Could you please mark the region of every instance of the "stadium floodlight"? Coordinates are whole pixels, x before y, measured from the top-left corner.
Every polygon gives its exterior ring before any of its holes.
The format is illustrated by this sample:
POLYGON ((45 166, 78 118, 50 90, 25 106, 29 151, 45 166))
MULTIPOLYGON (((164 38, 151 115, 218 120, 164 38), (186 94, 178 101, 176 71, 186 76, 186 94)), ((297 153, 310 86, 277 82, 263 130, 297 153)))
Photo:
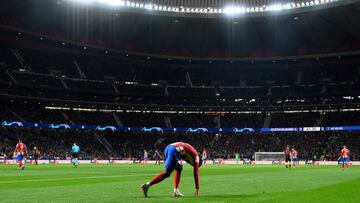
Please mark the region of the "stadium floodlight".
POLYGON ((146 4, 144 8, 148 10, 152 10, 153 8, 154 7, 150 4, 147 4, 147 6, 146 4))
POLYGON ((124 6, 125 4, 125 2, 121 0, 98 0, 99 3, 108 4, 106 5, 113 6, 124 6))
POLYGON ((284 10, 314 6, 323 4, 327 4, 339 0, 316 0, 300 1, 296 3, 291 2, 282 4, 280 3, 260 6, 248 7, 243 7, 239 5, 230 5, 223 8, 206 8, 186 7, 178 6, 158 5, 150 3, 149 4, 145 4, 138 0, 65 0, 85 4, 93 4, 91 3, 103 4, 111 6, 123 6, 141 9, 150 10, 157 10, 167 12, 173 12, 196 13, 211 13, 209 14, 223 13, 229 15, 247 13, 270 12, 274 12, 284 10))
POLYGON ((225 7, 223 11, 226 14, 232 15, 235 14, 240 14, 245 13, 246 9, 244 7, 240 7, 230 6, 229 7, 225 7))
POLYGON ((272 5, 271 5, 267 7, 269 11, 281 11, 283 8, 281 4, 274 4, 272 5))
POLYGON ((94 3, 97 1, 95 0, 67 0, 70 1, 84 4, 89 4, 94 3))

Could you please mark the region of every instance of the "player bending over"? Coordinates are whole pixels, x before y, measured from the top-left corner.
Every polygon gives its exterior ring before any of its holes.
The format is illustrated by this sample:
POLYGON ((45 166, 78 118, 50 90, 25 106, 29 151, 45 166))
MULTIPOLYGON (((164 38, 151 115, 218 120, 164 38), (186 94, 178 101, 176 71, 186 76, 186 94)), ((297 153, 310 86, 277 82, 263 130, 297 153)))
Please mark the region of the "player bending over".
POLYGON ((154 177, 153 179, 146 183, 141 185, 144 195, 146 198, 149 189, 151 186, 160 182, 169 177, 175 169, 174 182, 174 191, 173 196, 177 197, 178 196, 183 196, 179 190, 179 186, 182 168, 181 160, 183 160, 190 164, 193 168, 194 179, 195 183, 195 191, 194 196, 199 196, 199 168, 202 164, 202 159, 201 161, 196 150, 189 144, 181 142, 177 142, 171 144, 167 146, 164 153, 165 157, 165 170, 161 173, 154 177))
POLYGON ((291 168, 291 157, 290 159, 291 155, 290 147, 291 146, 287 145, 284 151, 285 158, 285 162, 286 168, 291 168))
POLYGON ((80 147, 75 143, 74 143, 71 150, 72 154, 72 164, 76 167, 77 167, 78 161, 78 156, 80 151, 80 147))
POLYGON ((346 145, 343 145, 343 149, 341 150, 340 157, 337 159, 340 160, 342 163, 342 170, 344 170, 344 166, 345 164, 347 169, 350 161, 349 156, 350 158, 350 152, 347 148, 346 145))
POLYGON ((26 169, 25 168, 25 161, 24 159, 28 154, 26 147, 26 145, 21 141, 23 140, 19 139, 17 144, 16 145, 14 152, 17 156, 17 161, 19 168, 17 169, 22 170, 26 169))

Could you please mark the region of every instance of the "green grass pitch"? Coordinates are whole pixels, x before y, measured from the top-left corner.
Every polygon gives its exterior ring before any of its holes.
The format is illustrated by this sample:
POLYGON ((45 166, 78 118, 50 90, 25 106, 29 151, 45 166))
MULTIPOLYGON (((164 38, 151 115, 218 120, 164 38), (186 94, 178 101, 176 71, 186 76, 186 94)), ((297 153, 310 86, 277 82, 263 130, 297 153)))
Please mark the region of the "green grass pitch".
POLYGON ((185 196, 181 198, 171 197, 173 186, 173 176, 150 188, 148 198, 144 198, 139 185, 149 180, 155 175, 163 170, 163 166, 145 165, 79 165, 78 169, 70 165, 27 165, 26 171, 18 171, 15 165, 0 165, 0 202, 106 202, 242 202, 338 202, 360 202, 360 166, 353 166, 348 170, 343 171, 337 166, 299 166, 288 171, 284 166, 264 165, 208 165, 200 168, 200 198, 193 197, 194 185, 192 174, 192 168, 185 164, 180 185, 180 189, 185 196))

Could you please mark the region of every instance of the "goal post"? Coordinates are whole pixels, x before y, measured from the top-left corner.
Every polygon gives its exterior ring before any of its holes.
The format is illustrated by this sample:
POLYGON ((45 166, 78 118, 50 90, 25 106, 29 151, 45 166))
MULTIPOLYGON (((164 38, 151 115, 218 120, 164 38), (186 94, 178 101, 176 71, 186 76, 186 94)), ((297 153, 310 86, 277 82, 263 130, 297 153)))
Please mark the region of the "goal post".
POLYGON ((255 152, 255 161, 280 161, 285 159, 284 152, 255 152))

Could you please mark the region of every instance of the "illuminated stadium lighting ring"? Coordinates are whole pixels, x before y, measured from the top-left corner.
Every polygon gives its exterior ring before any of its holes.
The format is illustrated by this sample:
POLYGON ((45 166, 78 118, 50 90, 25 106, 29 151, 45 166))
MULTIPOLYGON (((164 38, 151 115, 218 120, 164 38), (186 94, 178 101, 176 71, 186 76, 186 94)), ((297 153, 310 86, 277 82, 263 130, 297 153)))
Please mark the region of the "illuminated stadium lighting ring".
POLYGON ((69 1, 87 4, 91 4, 95 3, 102 4, 115 7, 126 7, 145 10, 151 10, 172 13, 209 14, 221 14, 230 15, 250 13, 276 12, 278 12, 285 10, 290 10, 300 8, 310 7, 315 6, 322 5, 338 1, 340 0, 316 0, 300 2, 277 3, 273 4, 254 7, 248 7, 232 5, 233 6, 226 6, 223 8, 204 8, 192 7, 174 6, 162 5, 150 3, 140 3, 135 1, 119 0, 66 0, 69 1))

